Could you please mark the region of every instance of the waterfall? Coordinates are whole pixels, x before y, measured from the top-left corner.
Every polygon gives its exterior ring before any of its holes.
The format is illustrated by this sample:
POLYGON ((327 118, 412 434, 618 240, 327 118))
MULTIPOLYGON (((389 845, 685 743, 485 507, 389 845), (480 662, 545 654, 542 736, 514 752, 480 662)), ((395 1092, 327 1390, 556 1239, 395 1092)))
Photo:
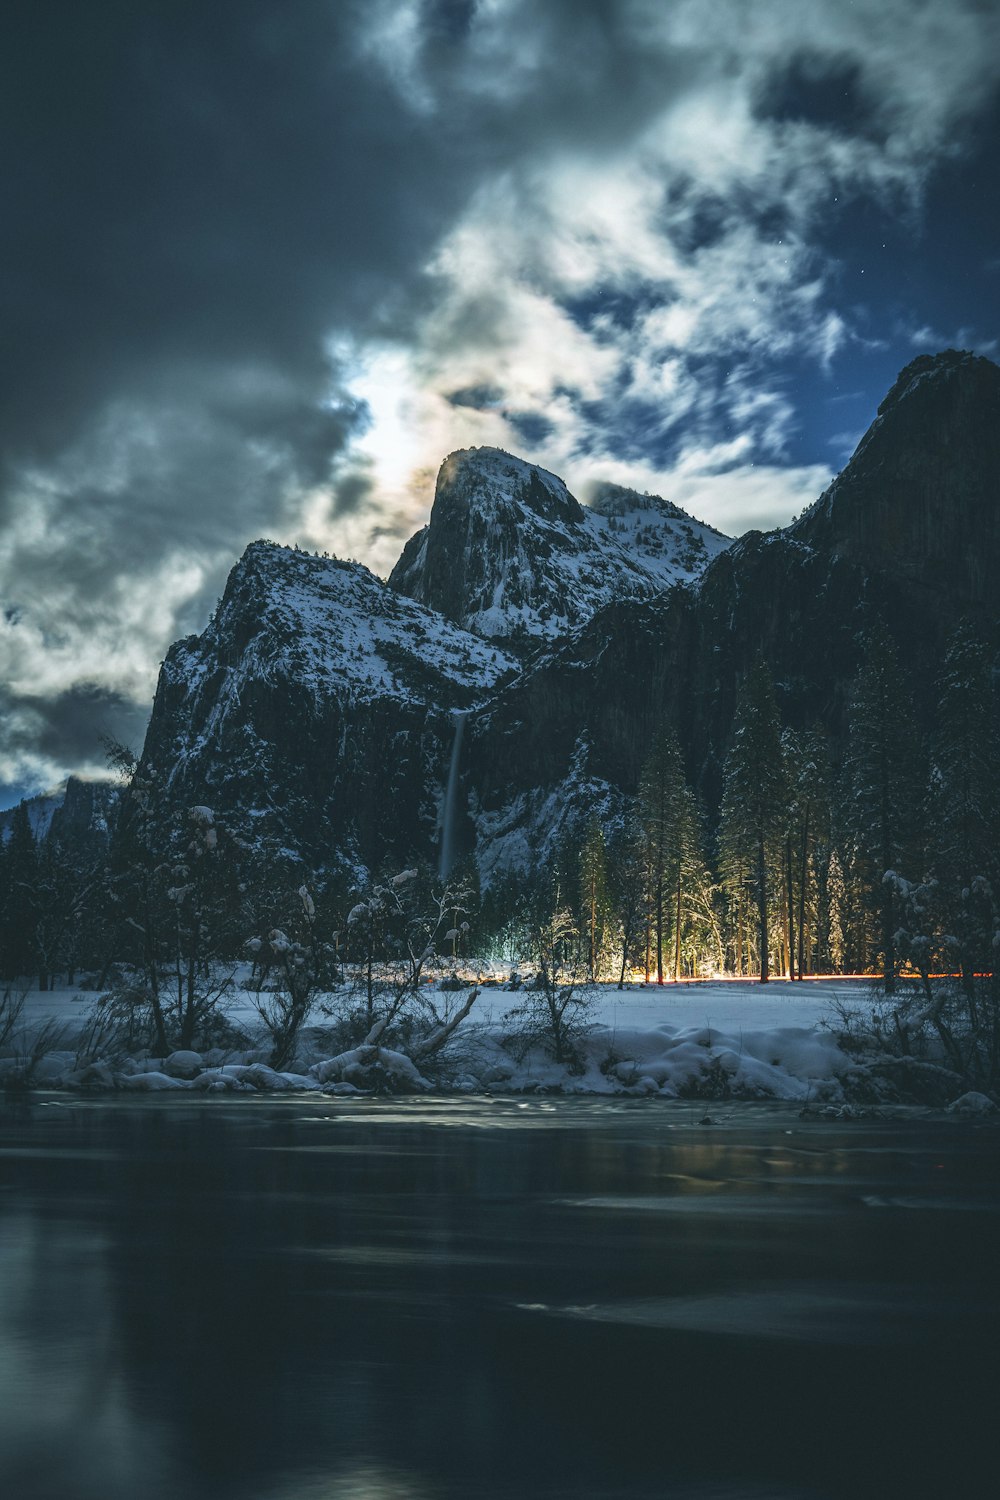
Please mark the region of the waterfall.
POLYGON ((456 711, 454 715, 455 727, 449 772, 443 808, 439 866, 439 878, 443 881, 447 879, 454 863, 455 853, 455 835, 458 807, 459 775, 462 745, 467 714, 463 711, 456 711))

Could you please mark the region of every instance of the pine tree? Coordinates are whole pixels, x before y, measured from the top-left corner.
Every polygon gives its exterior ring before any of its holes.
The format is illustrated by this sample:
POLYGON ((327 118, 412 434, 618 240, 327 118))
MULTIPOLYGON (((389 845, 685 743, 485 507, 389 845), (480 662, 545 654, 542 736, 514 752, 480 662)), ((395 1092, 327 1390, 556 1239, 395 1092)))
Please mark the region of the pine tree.
POLYGON ((14 810, 4 858, 3 927, 1 941, 3 977, 10 979, 20 976, 33 976, 37 969, 37 948, 38 852, 26 804, 22 802, 14 810))
POLYGON ((655 962, 657 982, 663 984, 663 945, 666 902, 668 898, 667 860, 672 818, 671 801, 675 788, 674 744, 665 730, 658 735, 641 770, 638 799, 638 819, 643 832, 647 889, 647 935, 646 976, 648 981, 650 966, 650 931, 655 942, 655 962))
POLYGON ((51 833, 39 843, 36 856, 35 941, 39 990, 47 990, 54 982, 55 973, 61 969, 69 970, 76 943, 83 883, 80 872, 73 867, 66 851, 51 833))
POLYGON ((162 829, 164 818, 161 783, 153 763, 141 764, 129 747, 109 739, 105 746, 109 766, 120 775, 124 800, 109 878, 109 895, 119 910, 106 966, 109 970, 116 943, 122 937, 140 940, 139 954, 157 1055, 166 1055, 169 1049, 159 967, 162 956, 162 929, 170 923, 164 899, 162 829))
POLYGON ((6 842, 0 829, 0 981, 10 978, 7 944, 8 935, 7 914, 9 895, 8 858, 6 842))
MULTIPOLYGON (((679 787, 676 800, 671 853, 669 866, 672 895, 673 945, 673 976, 675 981, 680 980, 682 965, 682 942, 687 935, 695 951, 704 945, 702 930, 707 926, 715 929, 715 915, 711 898, 712 882, 705 863, 701 814, 693 791, 686 781, 679 787)), ((717 938, 717 929, 711 935, 717 938)))
POLYGON ((193 1048, 202 1029, 217 1010, 232 977, 231 971, 221 977, 212 970, 214 965, 238 952, 242 939, 240 924, 242 909, 237 846, 212 809, 198 804, 177 819, 168 862, 162 868, 162 875, 170 882, 163 895, 170 920, 163 923, 164 935, 172 951, 175 997, 171 1007, 164 1002, 164 1013, 175 1027, 178 1046, 183 1049, 193 1048))
POLYGON ((753 865, 744 829, 738 819, 723 814, 719 835, 718 868, 728 910, 728 940, 727 947, 732 959, 731 968, 737 977, 743 977, 751 966, 751 937, 749 929, 749 914, 753 900, 753 865))
POLYGON ((770 674, 762 659, 758 658, 748 673, 738 699, 731 744, 725 761, 720 829, 720 860, 732 899, 738 902, 743 891, 751 893, 755 905, 761 983, 769 982, 770 914, 774 867, 779 861, 786 794, 777 708, 770 674))
POLYGON ((675 732, 665 728, 657 736, 640 775, 637 815, 644 837, 648 886, 648 906, 655 943, 657 983, 663 984, 665 971, 664 948, 671 922, 676 922, 682 898, 683 885, 697 842, 697 813, 686 781, 680 749, 675 732))
POLYGON ((580 924, 586 943, 588 977, 592 983, 597 979, 604 947, 609 905, 607 859, 603 827, 596 815, 589 820, 583 842, 580 848, 578 869, 580 924))
POLYGON ((846 896, 843 870, 836 849, 832 849, 826 875, 826 944, 831 966, 835 972, 843 971, 845 958, 845 944, 844 927, 846 896))
POLYGON ((609 851, 608 863, 610 903, 616 919, 617 937, 621 953, 618 989, 623 990, 627 968, 637 959, 636 946, 642 933, 646 886, 644 857, 644 837, 637 823, 631 822, 614 841, 609 851))
POLYGON ((807 968, 808 928, 817 893, 813 855, 817 842, 828 837, 830 806, 830 763, 825 737, 820 731, 800 733, 786 729, 781 736, 787 792, 787 814, 784 857, 786 909, 790 979, 796 979, 794 957, 798 956, 798 980, 803 978, 807 968))
POLYGON ((972 999, 974 974, 992 968, 993 911, 1000 891, 1000 762, 990 668, 985 646, 969 623, 962 623, 950 640, 938 688, 938 722, 932 745, 930 781, 926 822, 930 835, 932 868, 939 884, 942 913, 948 934, 952 937, 966 995, 972 999))
POLYGON ((859 856, 858 864, 867 905, 876 918, 885 993, 894 993, 897 962, 895 935, 898 915, 895 887, 885 876, 891 871, 910 879, 919 860, 916 843, 920 779, 916 751, 917 737, 911 714, 909 694, 900 669, 895 646, 884 625, 879 621, 868 634, 862 668, 857 678, 850 709, 848 742, 844 761, 842 822, 859 856))

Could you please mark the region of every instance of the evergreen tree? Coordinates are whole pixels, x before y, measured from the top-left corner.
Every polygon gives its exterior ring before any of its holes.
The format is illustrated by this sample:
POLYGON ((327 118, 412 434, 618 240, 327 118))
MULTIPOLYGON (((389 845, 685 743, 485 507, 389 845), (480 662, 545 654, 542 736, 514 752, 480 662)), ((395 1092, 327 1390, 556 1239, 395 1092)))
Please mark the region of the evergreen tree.
POLYGON ((5 850, 1 951, 4 978, 11 979, 21 976, 33 976, 37 971, 38 852, 26 804, 22 801, 13 811, 10 834, 5 850))
POLYGON ((644 838, 648 887, 648 908, 655 944, 657 983, 663 984, 665 971, 664 949, 671 922, 680 910, 685 873, 689 872, 697 837, 697 816, 692 796, 686 782, 680 749, 675 732, 665 728, 657 736, 640 775, 637 815, 644 838))
POLYGON ((684 939, 688 940, 693 965, 696 955, 708 945, 718 953, 719 937, 712 899, 712 880, 705 863, 701 814, 693 791, 685 780, 678 789, 673 823, 671 853, 668 866, 672 893, 673 953, 673 975, 675 982, 681 978, 684 939))
POLYGON ((784 818, 785 787, 778 716, 770 673, 760 657, 750 669, 739 694, 731 743, 725 762, 720 829, 720 859, 731 898, 738 902, 743 892, 751 894, 755 907, 761 983, 769 982, 770 914, 774 867, 780 864, 780 844, 784 818))
POLYGON ((8 931, 7 922, 7 909, 9 897, 8 862, 6 841, 0 829, 0 981, 11 978, 7 948, 8 931))
POLYGON ((826 948, 832 970, 840 973, 844 968, 846 952, 844 930, 846 898, 844 875, 837 851, 832 849, 826 875, 826 948))
POLYGON ((232 959, 244 941, 240 926, 243 910, 238 851, 234 841, 209 807, 201 805, 191 807, 177 820, 169 860, 160 873, 167 882, 163 925, 165 941, 172 949, 175 996, 172 1006, 164 1003, 164 1014, 175 1026, 177 1044, 181 1049, 193 1048, 232 982, 232 969, 227 973, 217 972, 220 959, 232 959))
POLYGON ((857 866, 868 908, 875 916, 885 992, 894 993, 897 962, 895 935, 898 917, 896 887, 886 876, 890 870, 909 879, 919 858, 916 843, 920 778, 916 751, 917 737, 910 710, 909 694, 901 673, 896 648, 885 626, 879 621, 868 634, 863 664, 855 685, 849 717, 849 734, 844 763, 842 822, 858 856, 857 866))
POLYGON ((35 945, 39 990, 46 990, 53 984, 56 972, 63 969, 70 970, 76 946, 83 882, 80 874, 73 866, 65 850, 51 833, 38 844, 36 857, 35 914, 35 945))
POLYGON ((954 944, 949 960, 958 963, 966 993, 972 998, 975 974, 992 968, 993 911, 1000 889, 1000 765, 990 667, 985 647, 969 623, 961 624, 950 641, 938 687, 938 722, 933 741, 926 824, 930 835, 932 868, 938 882, 943 923, 954 944))
POLYGON ((609 895, 606 848, 603 827, 595 814, 589 820, 583 842, 580 848, 578 869, 580 926, 585 938, 588 976, 592 983, 598 976, 605 947, 605 935, 609 912, 609 895))
POLYGON ((109 766, 118 773, 122 783, 123 801, 108 879, 108 903, 115 911, 102 984, 113 960, 135 943, 143 977, 143 994, 151 1019, 154 1045, 159 1056, 169 1052, 164 1001, 161 991, 160 963, 163 956, 164 929, 169 929, 173 912, 165 900, 164 876, 169 870, 164 861, 162 787, 155 768, 151 763, 141 764, 129 747, 110 739, 105 746, 109 766))
POLYGON ((665 911, 669 893, 667 863, 672 817, 671 803, 676 783, 674 748, 669 734, 665 731, 658 735, 640 773, 637 814, 642 833, 647 896, 646 933, 646 978, 648 983, 650 968, 650 933, 655 941, 655 962, 657 982, 662 984, 664 979, 663 959, 665 911))
POLYGON ((803 978, 808 966, 807 954, 811 945, 809 927, 816 914, 818 894, 814 855, 817 843, 829 837, 830 793, 830 764, 825 738, 820 731, 802 733, 786 730, 781 734, 787 795, 787 814, 784 857, 785 896, 785 920, 790 979, 803 978))
POLYGON ((718 868, 727 906, 728 924, 727 952, 731 955, 731 970, 738 977, 743 977, 751 967, 754 948, 751 930, 750 912, 753 905, 753 866, 751 853, 741 821, 724 813, 721 822, 719 837, 718 868))
POLYGON ((616 838, 609 852, 609 898, 617 923, 617 941, 620 946, 621 960, 617 988, 623 990, 628 965, 636 963, 639 956, 637 950, 643 929, 643 920, 646 909, 645 893, 646 888, 643 833, 634 821, 616 838))

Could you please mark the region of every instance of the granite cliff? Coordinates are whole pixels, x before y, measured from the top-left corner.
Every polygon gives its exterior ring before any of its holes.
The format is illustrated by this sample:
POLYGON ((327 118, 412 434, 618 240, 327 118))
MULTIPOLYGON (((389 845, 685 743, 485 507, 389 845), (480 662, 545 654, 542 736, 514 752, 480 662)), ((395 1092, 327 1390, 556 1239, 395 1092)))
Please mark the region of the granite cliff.
POLYGON ((691 776, 710 809, 715 805, 739 680, 758 650, 770 661, 786 723, 824 725, 837 742, 865 624, 878 615, 887 622, 917 683, 932 681, 946 634, 962 616, 972 615, 997 644, 1000 555, 1000 369, 986 360, 950 351, 916 360, 902 372, 844 471, 799 521, 781 531, 748 534, 734 544, 654 497, 609 488, 594 507, 581 506, 557 477, 494 449, 464 450, 443 465, 429 524, 408 543, 388 584, 359 566, 255 542, 234 569, 222 603, 207 630, 172 647, 162 670, 143 757, 164 779, 170 803, 207 802, 230 815, 246 839, 265 839, 320 868, 435 855, 458 709, 468 716, 457 780, 457 848, 476 855, 483 878, 531 867, 568 819, 597 807, 612 819, 626 805, 654 730, 664 717, 678 727, 691 776))

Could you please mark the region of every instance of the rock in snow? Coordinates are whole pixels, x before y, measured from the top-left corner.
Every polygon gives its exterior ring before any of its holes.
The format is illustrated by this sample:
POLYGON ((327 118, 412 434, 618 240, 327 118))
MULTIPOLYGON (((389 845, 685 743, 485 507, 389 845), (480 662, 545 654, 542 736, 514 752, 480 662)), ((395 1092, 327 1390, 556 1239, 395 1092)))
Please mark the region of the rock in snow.
POLYGON ((977 1091, 970 1091, 961 1096, 948 1106, 948 1112, 967 1115, 989 1115, 997 1112, 997 1105, 987 1096, 977 1091))

